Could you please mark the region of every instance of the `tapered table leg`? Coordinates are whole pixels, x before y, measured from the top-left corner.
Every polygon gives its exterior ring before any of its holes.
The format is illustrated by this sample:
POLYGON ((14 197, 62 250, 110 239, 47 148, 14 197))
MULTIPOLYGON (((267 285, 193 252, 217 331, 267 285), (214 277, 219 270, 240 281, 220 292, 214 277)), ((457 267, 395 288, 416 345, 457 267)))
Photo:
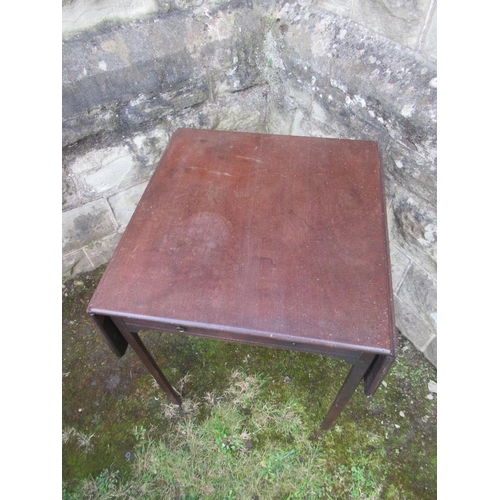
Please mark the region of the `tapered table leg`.
POLYGON ((326 416, 321 425, 321 430, 328 430, 335 421, 355 391, 374 359, 375 355, 365 353, 360 356, 359 361, 352 366, 344 382, 326 416))
POLYGON ((130 345, 139 357, 154 378, 173 404, 181 405, 182 401, 180 396, 171 385, 145 346, 137 333, 130 332, 123 322, 123 321, 118 318, 113 318, 113 320, 120 331, 130 345))

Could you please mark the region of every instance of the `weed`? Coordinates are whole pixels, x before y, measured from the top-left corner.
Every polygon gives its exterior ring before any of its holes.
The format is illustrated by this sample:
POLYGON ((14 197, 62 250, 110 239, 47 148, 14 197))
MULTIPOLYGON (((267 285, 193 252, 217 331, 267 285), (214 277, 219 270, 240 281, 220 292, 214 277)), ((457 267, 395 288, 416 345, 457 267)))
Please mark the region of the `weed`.
POLYGON ((82 432, 76 432, 77 442, 78 442, 78 446, 83 449, 84 452, 88 452, 92 447, 93 446, 91 442, 91 441, 95 434, 91 434, 89 435, 82 432))
POLYGON ((177 385, 179 393, 182 394, 183 394, 185 386, 190 382, 191 378, 191 374, 187 373, 183 378, 181 378, 177 385))
POLYGON ((367 498, 372 499, 379 498, 379 494, 380 492, 372 475, 363 468, 355 466, 351 466, 350 470, 352 475, 351 492, 351 498, 356 499, 365 499, 367 498))
POLYGON ((62 430, 62 441, 63 445, 67 445, 75 437, 78 447, 83 449, 84 452, 88 452, 92 447, 91 441, 95 434, 85 434, 84 432, 78 431, 75 428, 69 427, 62 430))
POLYGON ((63 445, 68 443, 72 437, 76 433, 76 429, 75 429, 71 427, 63 429, 62 434, 62 441, 63 445))
POLYGON ((270 402, 267 395, 261 396, 265 381, 261 378, 236 372, 231 376, 231 385, 220 396, 213 394, 204 401, 193 401, 189 412, 172 422, 174 431, 167 440, 149 441, 147 446, 141 446, 146 436, 146 429, 142 426, 136 426, 133 431, 137 444, 134 452, 133 479, 120 484, 118 472, 106 469, 94 479, 86 481, 79 490, 83 495, 91 493, 92 498, 108 498, 111 493, 116 497, 133 498, 132 491, 136 492, 141 488, 146 490, 151 498, 164 498, 251 499, 256 495, 262 498, 319 498, 331 486, 330 476, 318 452, 319 448, 307 439, 300 416, 305 410, 296 403, 282 404, 270 402), (282 436, 282 441, 274 442, 264 438, 269 433, 275 436, 282 436), (204 404, 205 419, 199 419, 198 409, 204 404), (251 411, 243 411, 242 405, 251 405, 251 411), (290 447, 289 441, 294 441, 294 446, 290 447), (266 422, 266 428, 262 427, 262 422, 266 422))
POLYGON ((280 452, 271 454, 267 459, 259 464, 263 467, 262 473, 270 482, 274 482, 275 480, 279 479, 282 474, 286 471, 290 470, 293 465, 293 456, 296 450, 292 449, 293 450, 283 453, 280 452))
POLYGON ((113 498, 116 491, 117 491, 119 482, 119 472, 117 469, 116 471, 105 469, 94 479, 89 480, 83 483, 81 493, 82 497, 77 496, 74 498, 95 498, 104 499, 113 498))
POLYGON ((141 425, 142 426, 135 426, 134 429, 134 434, 136 441, 141 441, 145 439, 146 435, 146 429, 145 427, 141 425))

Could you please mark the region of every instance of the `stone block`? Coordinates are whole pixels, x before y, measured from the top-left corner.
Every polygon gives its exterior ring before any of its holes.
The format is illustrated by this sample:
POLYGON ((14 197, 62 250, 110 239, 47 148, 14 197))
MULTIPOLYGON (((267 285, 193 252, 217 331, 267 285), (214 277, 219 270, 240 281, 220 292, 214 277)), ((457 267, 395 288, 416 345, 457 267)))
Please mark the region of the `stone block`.
POLYGON ((426 347, 430 339, 433 337, 434 333, 413 311, 413 310, 396 296, 394 298, 396 326, 406 338, 407 338, 421 351, 426 347))
POLYGON ((83 247, 94 241, 98 240, 115 232, 116 228, 109 206, 105 200, 100 199, 86 204, 80 207, 62 213, 62 233, 63 239, 62 244, 63 254, 83 247))
POLYGON ((284 115, 279 112, 275 109, 271 109, 268 116, 267 123, 267 131, 270 131, 272 133, 285 135, 290 133, 290 121, 288 115, 284 115))
POLYGON ((127 145, 122 144, 117 146, 102 149, 92 150, 82 156, 76 158, 69 166, 69 170, 81 196, 87 199, 92 199, 108 193, 115 192, 130 186, 146 177, 147 173, 141 168, 141 164, 135 157, 131 148, 127 145))
POLYGON ((111 258, 120 240, 122 234, 118 231, 109 236, 97 241, 91 243, 85 247, 85 251, 95 268, 108 262, 111 258))
POLYGON ((148 183, 149 182, 144 182, 111 196, 108 200, 118 223, 120 228, 124 228, 128 223, 148 183))
POLYGON ((197 106, 208 99, 215 100, 224 92, 237 92, 264 83, 261 73, 265 22, 256 9, 251 9, 249 4, 238 4, 238 8, 228 10, 223 3, 214 2, 214 12, 207 16, 207 6, 190 12, 174 10, 166 16, 151 18, 114 29, 85 32, 63 43, 63 145, 69 145, 97 133, 123 129, 133 129, 145 123, 158 123, 187 108, 197 106))
POLYGON ((156 0, 64 0, 62 7, 62 31, 64 37, 69 37, 81 31, 92 28, 100 24, 104 21, 118 21, 125 22, 151 14, 158 10, 158 6, 156 0))
POLYGON ((62 93, 62 111, 63 119, 70 119, 97 107, 130 100, 141 93, 153 92, 159 88, 162 77, 156 65, 154 60, 147 60, 109 72, 106 67, 92 75, 73 82, 63 86, 62 93))
POLYGON ((263 49, 265 40, 264 33, 264 26, 262 18, 256 16, 254 12, 250 11, 246 11, 236 14, 236 23, 238 27, 237 35, 233 39, 230 49, 231 65, 226 72, 226 81, 232 92, 238 92, 253 86, 265 83, 265 79, 262 76, 262 69, 268 65, 269 61, 264 59, 263 49))
POLYGON ((420 34, 424 26, 426 15, 432 0, 373 0, 369 2, 362 0, 354 0, 353 4, 352 15, 353 20, 363 25, 377 33, 412 48, 417 48, 420 34))
POLYGON ((330 118, 325 110, 318 102, 314 101, 313 100, 311 107, 311 119, 316 122, 318 122, 322 124, 328 124, 329 121, 330 123, 330 118))
POLYGON ((424 352, 425 357, 437 368, 437 337, 436 337, 432 339, 432 340, 423 352, 424 352))
POLYGON ((386 140, 383 137, 380 145, 381 153, 385 167, 391 174, 398 183, 403 185, 409 190, 435 207, 437 204, 437 170, 436 159, 424 158, 413 149, 409 148, 398 141, 386 140))
POLYGON ((208 99, 209 95, 208 87, 205 81, 201 81, 197 88, 192 88, 188 90, 184 89, 177 92, 175 96, 172 97, 171 102, 174 112, 179 111, 183 109, 192 107, 202 103, 203 102, 208 99))
POLYGON ((421 49, 425 56, 433 60, 437 60, 437 8, 435 7, 432 13, 431 19, 429 24, 423 37, 421 49))
POLYGON ((229 94, 215 103, 215 107, 212 107, 215 117, 213 128, 221 130, 229 130, 247 132, 265 132, 267 109, 266 101, 263 97, 267 92, 267 86, 263 85, 249 88, 235 93, 229 94))
POLYGON ((79 198, 76 191, 76 188, 70 176, 64 168, 62 170, 62 206, 63 210, 69 209, 79 204, 79 198))
POLYGON ((187 108, 175 114, 168 115, 166 119, 170 129, 173 133, 177 128, 204 128, 215 129, 219 121, 217 114, 218 107, 217 103, 207 102, 195 109, 191 108, 187 108))
POLYGON ((325 10, 338 15, 346 17, 350 16, 352 0, 319 0, 318 7, 325 10))
POLYGON ((119 116, 116 110, 117 105, 113 104, 110 106, 100 106, 77 116, 63 120, 62 133, 62 144, 63 148, 76 143, 90 136, 105 133, 119 128, 120 124, 119 116))
POLYGON ((119 117, 121 126, 133 130, 144 124, 149 125, 159 123, 165 123, 169 117, 187 108, 198 106, 208 99, 210 94, 208 83, 205 77, 194 77, 184 82, 177 82, 171 90, 158 89, 159 93, 147 94, 142 93, 117 108, 117 114, 119 117))
POLYGON ((167 146, 170 138, 170 130, 165 126, 159 126, 144 133, 140 133, 133 136, 132 142, 137 152, 137 156, 141 160, 148 170, 154 170, 167 146))
POLYGON ((293 116, 290 130, 290 134, 296 136, 305 136, 309 135, 309 124, 305 118, 305 114, 301 109, 297 109, 294 113, 293 116))
POLYGON ((396 193, 399 189, 399 185, 395 181, 388 171, 385 165, 385 160, 386 159, 382 158, 383 176, 385 196, 386 198, 386 205, 388 209, 392 201, 395 197, 396 193))
POLYGON ((81 249, 74 252, 64 255, 62 259, 62 275, 63 281, 73 277, 80 273, 92 270, 93 268, 92 264, 86 256, 84 252, 81 249))
POLYGON ((118 128, 124 128, 133 131, 144 124, 156 123, 165 121, 167 116, 173 113, 173 108, 172 103, 165 99, 164 94, 146 95, 141 93, 133 99, 120 105, 116 112, 119 119, 119 123, 118 128))
POLYGON ((390 243, 390 252, 391 268, 393 289, 395 293, 396 293, 403 277, 411 261, 394 243, 390 243))
POLYGON ((240 104, 236 104, 231 110, 222 109, 218 112, 217 117, 218 122, 216 128, 219 130, 226 130, 246 132, 262 132, 264 129, 264 116, 259 109, 250 109, 244 105, 240 104))
POLYGON ((433 275, 437 273, 437 213, 436 208, 398 184, 394 188, 394 197, 388 208, 389 238, 409 256, 433 275))
POLYGON ((286 9, 274 34, 277 43, 281 48, 281 58, 284 68, 281 75, 289 83, 295 82, 325 107, 330 106, 332 120, 352 133, 358 134, 371 128, 371 134, 385 135, 392 141, 400 142, 426 160, 434 161, 436 154, 436 88, 431 84, 436 76, 435 64, 415 56, 414 51, 375 34, 366 28, 351 21, 323 11, 317 12, 312 8, 305 13, 295 4, 286 9))
POLYGON ((408 270, 398 290, 398 297, 409 306, 428 327, 435 331, 437 330, 437 282, 431 275, 418 266, 413 263, 408 270))
MULTIPOLYGON (((175 8, 181 10, 189 10, 200 6, 205 3, 205 0, 174 0, 172 3, 174 7, 175 8)), ((207 4, 210 4, 214 2, 209 1, 208 0, 207 4)))
POLYGON ((198 34, 203 32, 203 25, 197 24, 186 15, 174 15, 139 24, 125 26, 119 30, 110 30, 103 32, 85 33, 63 44, 63 116, 65 120, 72 118, 103 105, 109 106, 113 103, 123 104, 142 94, 156 94, 183 84, 203 71, 197 71, 197 61, 191 57, 185 36, 194 30, 198 34))

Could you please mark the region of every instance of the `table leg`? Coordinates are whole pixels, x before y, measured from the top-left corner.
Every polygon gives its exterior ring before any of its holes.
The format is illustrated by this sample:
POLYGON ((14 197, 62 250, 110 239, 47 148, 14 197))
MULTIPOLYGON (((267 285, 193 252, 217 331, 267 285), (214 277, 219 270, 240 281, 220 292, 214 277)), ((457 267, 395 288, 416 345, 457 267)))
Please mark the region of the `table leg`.
POLYGON ((151 374, 155 379, 173 404, 181 405, 182 401, 180 396, 171 385, 145 346, 137 333, 130 332, 121 319, 117 318, 113 318, 113 320, 120 331, 130 345, 139 357, 151 374))
POLYGON ((338 394, 321 425, 321 430, 327 430, 331 427, 355 391, 373 361, 375 356, 373 354, 364 353, 360 357, 357 363, 352 366, 338 394))

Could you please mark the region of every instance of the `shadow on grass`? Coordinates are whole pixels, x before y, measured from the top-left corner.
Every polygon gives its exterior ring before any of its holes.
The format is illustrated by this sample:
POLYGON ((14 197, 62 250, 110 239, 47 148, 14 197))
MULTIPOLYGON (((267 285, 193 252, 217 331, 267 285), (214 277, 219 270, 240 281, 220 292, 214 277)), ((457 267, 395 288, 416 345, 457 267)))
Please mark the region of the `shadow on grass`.
POLYGON ((68 498, 204 498, 353 498, 434 499, 437 495, 436 396, 429 393, 428 382, 436 379, 436 370, 407 340, 401 337, 398 359, 375 396, 368 400, 359 389, 330 431, 322 433, 317 430, 349 367, 343 361, 317 355, 269 349, 145 331, 142 337, 169 379, 185 398, 182 413, 172 406, 131 349, 121 360, 112 355, 84 311, 103 271, 102 267, 63 285, 63 465, 63 497, 68 498))

